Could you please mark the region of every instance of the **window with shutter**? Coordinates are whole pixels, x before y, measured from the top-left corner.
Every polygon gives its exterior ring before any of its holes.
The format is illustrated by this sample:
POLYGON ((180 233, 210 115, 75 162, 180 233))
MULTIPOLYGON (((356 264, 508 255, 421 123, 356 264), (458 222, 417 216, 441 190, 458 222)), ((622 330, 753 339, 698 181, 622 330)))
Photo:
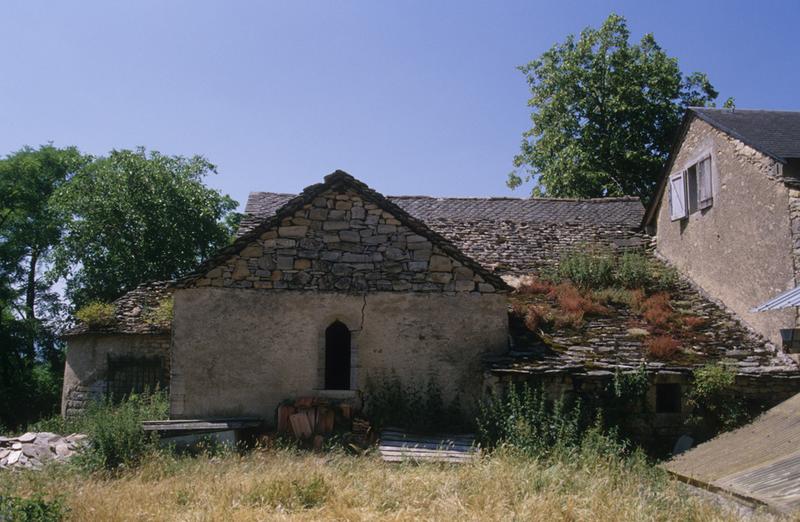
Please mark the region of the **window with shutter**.
POLYGON ((698 203, 699 209, 705 209, 711 207, 713 203, 712 178, 711 169, 711 159, 709 156, 697 164, 697 176, 698 198, 698 203))
POLYGON ((686 200, 685 177, 685 171, 675 174, 670 177, 670 210, 671 220, 673 221, 686 218, 688 216, 686 200))

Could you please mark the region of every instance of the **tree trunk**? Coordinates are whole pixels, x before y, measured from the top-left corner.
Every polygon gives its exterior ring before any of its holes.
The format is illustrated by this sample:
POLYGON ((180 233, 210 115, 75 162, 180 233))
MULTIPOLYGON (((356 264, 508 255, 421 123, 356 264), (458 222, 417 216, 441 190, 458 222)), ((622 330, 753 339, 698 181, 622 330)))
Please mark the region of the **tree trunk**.
POLYGON ((26 321, 30 330, 27 345, 26 355, 31 361, 35 356, 35 335, 34 335, 36 324, 35 309, 36 287, 36 269, 39 253, 36 249, 32 249, 29 264, 29 271, 27 275, 26 298, 26 321))

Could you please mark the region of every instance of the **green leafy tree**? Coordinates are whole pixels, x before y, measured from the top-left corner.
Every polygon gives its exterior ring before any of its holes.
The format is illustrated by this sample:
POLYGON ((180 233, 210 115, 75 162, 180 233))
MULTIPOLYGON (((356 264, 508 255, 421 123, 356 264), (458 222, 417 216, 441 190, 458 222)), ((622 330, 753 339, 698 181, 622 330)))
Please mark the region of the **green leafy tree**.
POLYGON ((237 204, 233 199, 205 186, 202 178, 216 172, 216 167, 201 156, 190 157, 170 156, 139 148, 135 150, 116 150, 86 166, 66 185, 60 189, 57 198, 61 211, 70 216, 65 237, 57 251, 58 270, 67 277, 67 294, 76 307, 93 300, 109 301, 143 282, 174 278, 195 268, 199 261, 229 242, 232 235, 231 225, 237 221, 230 216, 237 204))
POLYGON ((718 95, 704 73, 695 73, 685 76, 681 73, 676 59, 668 56, 657 44, 652 34, 646 34, 639 43, 630 43, 630 35, 624 17, 611 14, 599 29, 586 28, 577 39, 572 35, 520 69, 526 76, 531 92, 532 128, 524 133, 520 152, 514 159, 515 171, 510 174, 507 183, 512 189, 531 180, 535 181, 534 194, 558 197, 592 197, 634 195, 647 200, 652 194, 672 141, 686 107, 709 105, 718 95))
POLYGON ((57 404, 63 359, 62 347, 53 330, 60 316, 60 298, 52 289, 54 281, 49 274, 53 250, 62 235, 65 218, 52 203, 52 195, 70 179, 89 160, 73 147, 60 149, 49 144, 37 149, 26 147, 0 160, 0 423, 12 426, 31 420, 41 414, 52 413, 57 404))

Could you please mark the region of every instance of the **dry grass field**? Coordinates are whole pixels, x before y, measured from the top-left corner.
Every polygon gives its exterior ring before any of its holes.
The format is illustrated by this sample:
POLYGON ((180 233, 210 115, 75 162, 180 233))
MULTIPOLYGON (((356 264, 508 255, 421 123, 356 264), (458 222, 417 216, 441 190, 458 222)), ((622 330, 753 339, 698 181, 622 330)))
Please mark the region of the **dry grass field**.
POLYGON ((47 499, 60 498, 65 506, 67 521, 117 521, 140 520, 187 521, 332 520, 475 520, 698 521, 737 520, 735 514, 696 496, 641 459, 602 458, 575 453, 571 457, 542 461, 501 451, 466 465, 423 464, 385 464, 372 455, 359 457, 336 453, 318 454, 281 450, 267 450, 238 455, 187 457, 152 455, 140 467, 111 475, 85 472, 69 465, 55 466, 39 472, 0 473, 0 493, 24 497, 40 495, 47 499))

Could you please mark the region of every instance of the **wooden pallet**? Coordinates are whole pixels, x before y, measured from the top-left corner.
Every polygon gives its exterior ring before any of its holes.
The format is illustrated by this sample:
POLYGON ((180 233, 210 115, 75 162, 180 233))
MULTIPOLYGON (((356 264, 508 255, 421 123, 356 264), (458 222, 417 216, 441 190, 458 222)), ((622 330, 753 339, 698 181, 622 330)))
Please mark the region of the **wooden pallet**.
POLYGON ((462 463, 469 462, 479 454, 474 435, 468 434, 444 434, 427 436, 409 433, 398 429, 390 428, 381 432, 379 447, 379 452, 383 460, 389 462, 416 461, 462 463))

